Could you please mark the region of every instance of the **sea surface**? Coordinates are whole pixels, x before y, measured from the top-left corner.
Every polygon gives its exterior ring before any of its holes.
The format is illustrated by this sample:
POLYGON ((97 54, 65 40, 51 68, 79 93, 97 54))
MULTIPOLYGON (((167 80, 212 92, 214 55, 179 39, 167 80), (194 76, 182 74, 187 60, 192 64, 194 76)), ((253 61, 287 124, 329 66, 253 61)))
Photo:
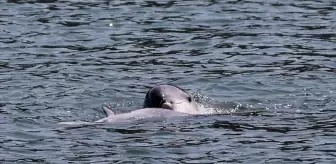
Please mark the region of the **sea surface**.
POLYGON ((0 163, 40 163, 53 164, 76 163, 151 163, 234 163, 255 164, 264 163, 277 164, 281 163, 292 164, 336 164, 336 1, 330 0, 134 0, 0 0, 0 163), (146 92, 156 84, 174 84, 190 92, 205 108, 216 112, 209 115, 194 116, 177 119, 149 120, 99 125, 71 126, 57 124, 66 121, 93 121, 106 117, 100 106, 107 103, 111 104, 117 114, 141 108, 146 92))

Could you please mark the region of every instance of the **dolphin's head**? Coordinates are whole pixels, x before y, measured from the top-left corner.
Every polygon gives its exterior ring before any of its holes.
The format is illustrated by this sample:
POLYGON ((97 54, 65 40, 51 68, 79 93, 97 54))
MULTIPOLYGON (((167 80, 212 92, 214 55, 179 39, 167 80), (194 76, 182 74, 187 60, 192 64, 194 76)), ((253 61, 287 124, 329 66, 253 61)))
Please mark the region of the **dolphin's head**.
POLYGON ((159 85, 152 88, 147 92, 146 97, 144 103, 144 108, 163 108, 184 113, 193 114, 198 114, 199 112, 198 105, 195 101, 193 97, 182 89, 172 85, 159 85))

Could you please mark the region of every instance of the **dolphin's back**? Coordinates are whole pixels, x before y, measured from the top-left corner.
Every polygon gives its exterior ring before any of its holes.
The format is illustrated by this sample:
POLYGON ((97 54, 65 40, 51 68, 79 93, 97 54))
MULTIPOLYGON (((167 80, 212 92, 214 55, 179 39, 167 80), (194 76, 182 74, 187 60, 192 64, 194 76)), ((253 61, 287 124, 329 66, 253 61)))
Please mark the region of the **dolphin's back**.
POLYGON ((142 119, 151 118, 165 118, 183 116, 188 116, 188 114, 174 111, 168 109, 158 108, 144 108, 136 110, 135 110, 128 113, 125 113, 113 115, 109 115, 108 117, 101 119, 95 122, 115 122, 126 121, 142 119))

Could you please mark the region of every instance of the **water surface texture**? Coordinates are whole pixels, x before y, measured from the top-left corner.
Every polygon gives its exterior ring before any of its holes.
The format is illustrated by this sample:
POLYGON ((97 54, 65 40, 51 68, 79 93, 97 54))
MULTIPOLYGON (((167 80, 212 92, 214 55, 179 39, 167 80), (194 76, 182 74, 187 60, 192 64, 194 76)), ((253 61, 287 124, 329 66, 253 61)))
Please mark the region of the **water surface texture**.
POLYGON ((332 0, 178 0, 135 1, 70 0, 0 0, 0 163, 247 163, 336 163, 336 2, 332 0), (117 113, 127 112, 141 107, 145 94, 151 86, 162 83, 170 83, 183 88, 192 93, 205 106, 226 112, 222 114, 163 120, 137 121, 133 123, 72 127, 56 124, 62 121, 94 121, 105 117, 100 105, 111 102, 117 113))

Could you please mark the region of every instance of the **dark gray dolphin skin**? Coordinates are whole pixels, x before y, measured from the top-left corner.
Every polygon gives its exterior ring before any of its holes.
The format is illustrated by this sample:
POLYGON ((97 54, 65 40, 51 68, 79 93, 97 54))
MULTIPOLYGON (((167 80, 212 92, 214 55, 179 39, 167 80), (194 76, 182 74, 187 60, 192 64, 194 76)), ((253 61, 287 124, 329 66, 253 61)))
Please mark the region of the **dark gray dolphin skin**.
POLYGON ((144 102, 144 108, 163 108, 168 109, 179 112, 191 114, 199 114, 199 107, 193 97, 182 89, 176 86, 170 85, 164 84, 166 85, 158 85, 150 89, 147 93, 144 102))

